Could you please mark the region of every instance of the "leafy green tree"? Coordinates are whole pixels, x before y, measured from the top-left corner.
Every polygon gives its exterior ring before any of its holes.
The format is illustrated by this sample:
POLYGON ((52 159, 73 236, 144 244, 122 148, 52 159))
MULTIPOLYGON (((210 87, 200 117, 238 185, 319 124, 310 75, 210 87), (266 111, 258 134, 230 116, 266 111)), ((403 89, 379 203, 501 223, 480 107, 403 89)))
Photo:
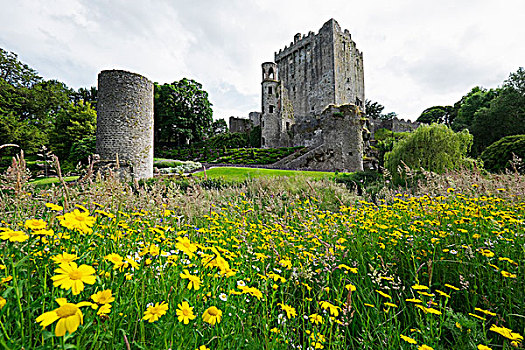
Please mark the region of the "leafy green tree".
POLYGON ((182 146, 187 144, 202 141, 213 122, 211 104, 209 101, 207 92, 202 89, 202 85, 195 81, 184 78, 171 84, 155 85, 154 115, 155 119, 155 139, 157 144, 162 143, 173 144, 177 146, 182 146))
POLYGON ((226 119, 221 118, 221 119, 214 120, 211 125, 210 130, 209 137, 211 137, 215 135, 227 133, 228 131, 228 126, 225 120, 226 119))
POLYGON ((95 87, 90 87, 89 89, 85 88, 80 88, 75 92, 72 93, 72 101, 74 102, 78 102, 82 100, 85 102, 89 102, 92 108, 96 110, 97 103, 98 89, 95 87))
POLYGON ((366 116, 369 118, 379 119, 384 109, 384 106, 378 103, 367 99, 366 101, 365 99, 365 106, 366 116))
POLYGON ((422 125, 412 133, 395 143, 391 152, 385 153, 385 167, 392 173, 394 180, 398 180, 406 175, 403 170, 399 174, 398 169, 404 168, 403 163, 407 165, 410 169, 417 171, 421 168, 438 173, 442 173, 447 170, 456 169, 466 164, 466 156, 472 144, 472 136, 465 130, 459 133, 453 132, 450 128, 443 124, 433 124, 431 125, 422 125))
POLYGON ((86 164, 89 156, 95 153, 96 149, 96 135, 92 134, 84 137, 81 139, 74 142, 71 147, 68 159, 74 164, 78 164, 80 162, 86 164))
POLYGON ((505 81, 504 85, 495 98, 490 101, 489 107, 482 108, 476 112, 470 130, 474 136, 473 155, 479 155, 487 147, 503 137, 512 135, 525 134, 525 92, 523 88, 525 84, 525 70, 521 67, 517 72, 511 73, 509 79, 505 81))
POLYGON ((451 124, 451 118, 453 107, 451 106, 434 106, 424 110, 421 114, 416 121, 421 123, 430 124, 435 123, 444 124, 448 126, 451 124))
MULTIPOLYGON (((512 136, 507 136, 493 143, 482 152, 480 157, 483 161, 485 169, 492 172, 501 172, 508 168, 515 155, 516 156, 521 159, 525 159, 525 135, 514 135, 512 136)), ((517 170, 523 173, 525 169, 522 167, 517 170)))
POLYGON ((43 79, 38 75, 36 71, 18 60, 18 56, 14 52, 9 52, 1 48, 0 49, 0 78, 10 85, 16 87, 30 87, 43 79))
POLYGON ((82 100, 77 103, 70 102, 67 108, 58 112, 53 131, 50 134, 51 148, 59 158, 65 159, 69 159, 69 154, 74 143, 88 137, 95 135, 96 127, 96 112, 89 103, 85 103, 82 100))
POLYGON ((498 90, 491 89, 489 90, 479 87, 474 87, 469 93, 462 97, 462 99, 455 104, 456 114, 457 114, 450 127, 455 131, 459 131, 465 129, 471 129, 475 114, 477 112, 482 108, 486 108, 490 106, 490 102, 497 96, 498 90))

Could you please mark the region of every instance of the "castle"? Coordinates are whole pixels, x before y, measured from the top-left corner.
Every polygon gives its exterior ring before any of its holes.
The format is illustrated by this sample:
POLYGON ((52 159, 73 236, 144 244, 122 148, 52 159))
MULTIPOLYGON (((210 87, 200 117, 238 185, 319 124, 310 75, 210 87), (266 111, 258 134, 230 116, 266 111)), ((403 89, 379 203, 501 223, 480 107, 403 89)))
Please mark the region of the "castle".
POLYGON ((275 62, 262 63, 262 110, 261 117, 262 137, 261 142, 263 147, 309 146, 314 143, 314 135, 307 136, 299 129, 305 129, 305 125, 311 124, 323 111, 329 105, 354 104, 359 107, 364 107, 364 88, 363 55, 357 48, 348 30, 342 31, 336 20, 332 19, 323 25, 317 35, 310 31, 308 35, 296 34, 292 43, 275 54, 275 62))

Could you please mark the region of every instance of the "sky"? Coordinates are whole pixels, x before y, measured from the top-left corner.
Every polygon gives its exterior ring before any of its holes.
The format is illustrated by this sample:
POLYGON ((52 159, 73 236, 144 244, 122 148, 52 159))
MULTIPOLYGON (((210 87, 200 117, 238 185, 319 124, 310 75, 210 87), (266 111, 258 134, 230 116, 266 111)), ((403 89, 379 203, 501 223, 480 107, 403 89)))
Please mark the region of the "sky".
POLYGON ((74 88, 96 86, 98 72, 108 69, 121 69, 138 73, 157 83, 169 83, 186 77, 201 82, 213 105, 214 118, 247 117, 250 111, 260 111, 261 63, 274 60, 274 53, 290 43, 296 33, 318 32, 325 22, 333 17, 343 29, 348 29, 364 57, 365 97, 386 106, 384 112, 396 112, 400 118, 415 120, 427 107, 453 104, 474 87, 494 88, 501 85, 510 73, 525 65, 525 0, 519 0, 396 0, 323 0, 91 0, 0 0, 0 48, 17 53, 20 60, 38 71, 43 78, 59 80, 74 88))

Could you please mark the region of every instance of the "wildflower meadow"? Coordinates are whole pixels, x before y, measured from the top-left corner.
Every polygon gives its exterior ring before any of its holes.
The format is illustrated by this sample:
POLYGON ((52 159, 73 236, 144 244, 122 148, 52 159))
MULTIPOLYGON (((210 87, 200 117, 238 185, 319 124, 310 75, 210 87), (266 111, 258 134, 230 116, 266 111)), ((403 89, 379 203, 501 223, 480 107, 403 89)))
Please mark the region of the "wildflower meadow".
POLYGON ((326 209, 319 191, 304 195, 280 192, 262 198, 244 187, 214 203, 205 201, 203 188, 176 200, 148 201, 147 193, 123 195, 122 188, 105 189, 99 193, 115 191, 109 197, 81 194, 49 195, 54 190, 24 193, 25 199, 5 208, 0 227, 0 344, 7 349, 425 349, 511 349, 524 347, 525 309, 524 257, 525 253, 525 198, 509 194, 504 187, 490 193, 473 184, 465 189, 450 188, 439 195, 398 193, 389 200, 370 201, 359 197, 337 203, 335 209, 326 209), (192 217, 182 209, 182 203, 195 201, 201 198, 192 217))

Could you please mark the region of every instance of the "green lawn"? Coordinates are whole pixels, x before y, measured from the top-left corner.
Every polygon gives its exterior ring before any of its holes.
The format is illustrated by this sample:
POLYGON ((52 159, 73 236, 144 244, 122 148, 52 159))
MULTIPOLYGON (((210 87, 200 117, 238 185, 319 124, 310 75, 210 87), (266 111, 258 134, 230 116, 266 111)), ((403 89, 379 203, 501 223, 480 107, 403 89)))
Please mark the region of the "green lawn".
MULTIPOLYGON (((58 183, 59 181, 58 177, 49 177, 45 178, 37 179, 35 180, 30 182, 31 184, 39 186, 42 185, 50 184, 54 183, 58 183)), ((79 176, 70 176, 68 177, 64 177, 64 179, 66 182, 78 180, 79 176)))
MULTIPOLYGON (((220 178, 231 181, 238 181, 240 182, 250 178, 265 177, 290 176, 299 176, 313 179, 332 178, 335 176, 333 172, 302 171, 255 168, 227 167, 218 167, 216 168, 212 168, 206 171, 207 177, 215 179, 220 178)), ((204 177, 204 172, 198 172, 193 175, 199 177, 204 177)))

